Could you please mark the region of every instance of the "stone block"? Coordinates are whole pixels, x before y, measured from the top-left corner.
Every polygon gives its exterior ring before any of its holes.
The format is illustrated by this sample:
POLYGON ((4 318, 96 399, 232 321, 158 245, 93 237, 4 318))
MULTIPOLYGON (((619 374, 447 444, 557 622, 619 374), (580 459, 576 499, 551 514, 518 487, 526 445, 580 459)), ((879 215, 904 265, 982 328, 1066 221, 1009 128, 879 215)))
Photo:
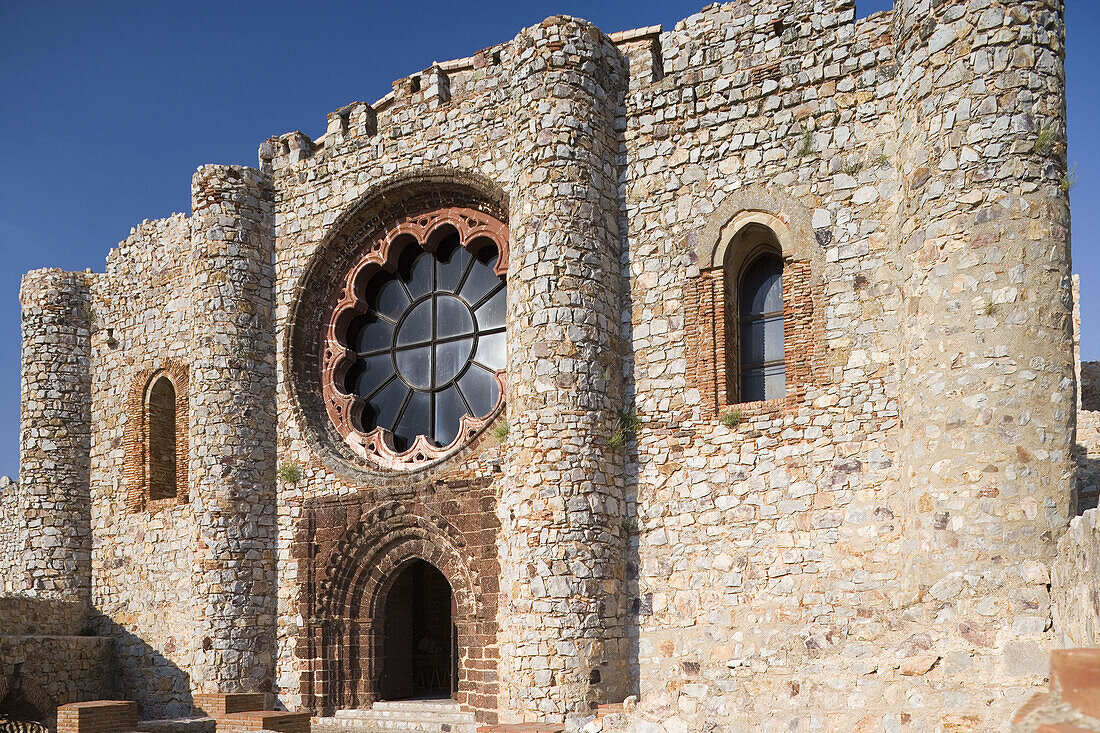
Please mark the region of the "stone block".
POLYGON ((1052 691, 1062 702, 1070 705, 1079 712, 1091 717, 1100 719, 1100 649, 1063 649, 1051 651, 1050 678, 1052 691))

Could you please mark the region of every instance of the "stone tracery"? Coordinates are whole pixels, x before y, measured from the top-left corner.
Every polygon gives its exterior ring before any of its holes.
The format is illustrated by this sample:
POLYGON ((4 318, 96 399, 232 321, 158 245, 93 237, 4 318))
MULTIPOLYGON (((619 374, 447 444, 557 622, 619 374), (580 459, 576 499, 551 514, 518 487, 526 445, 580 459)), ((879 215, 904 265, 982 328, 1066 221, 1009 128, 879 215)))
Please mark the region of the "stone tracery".
POLYGON ((504 358, 494 351, 503 351, 504 278, 508 267, 508 227, 485 213, 455 206, 436 211, 403 217, 362 238, 368 242, 346 271, 328 320, 321 363, 324 404, 336 428, 355 453, 390 468, 413 468, 445 458, 478 434, 502 408, 505 390, 504 358), (448 307, 470 322, 453 317, 449 333, 437 331, 448 307), (452 364, 443 360, 444 350, 465 349, 452 364), (378 301, 389 297, 384 290, 397 293, 388 305, 378 301), (501 280, 495 287, 483 273, 501 280), (419 325, 429 329, 418 335, 419 325))

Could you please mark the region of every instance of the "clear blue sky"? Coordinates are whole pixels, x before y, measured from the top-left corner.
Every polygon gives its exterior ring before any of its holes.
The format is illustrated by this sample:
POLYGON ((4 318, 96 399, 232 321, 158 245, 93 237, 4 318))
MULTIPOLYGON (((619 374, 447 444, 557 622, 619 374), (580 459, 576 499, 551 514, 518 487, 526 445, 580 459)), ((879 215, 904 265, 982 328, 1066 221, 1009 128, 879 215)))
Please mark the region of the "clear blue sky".
MULTIPOLYGON (((391 80, 511 38, 521 28, 560 12, 587 18, 608 32, 660 23, 667 28, 703 7, 703 0, 528 0, 481 2, 260 2, 256 0, 171 2, 67 2, 0 0, 0 158, 4 165, 0 191, 0 475, 18 472, 19 372, 19 278, 24 271, 45 266, 103 271, 106 254, 139 222, 189 210, 190 176, 201 163, 256 164, 258 144, 269 136, 299 129, 314 138, 324 133, 326 114, 354 100, 372 102, 390 91, 391 80)), ((1094 205, 1100 185, 1099 97, 1089 87, 1100 75, 1100 1, 1067 0, 1070 160, 1078 164, 1079 184, 1073 189, 1075 270, 1086 277, 1100 268, 1094 243, 1100 208, 1094 205)), ((1085 358, 1100 359, 1100 290, 1084 286, 1085 358)), ((857 0, 860 16, 890 7, 889 0, 857 0)))

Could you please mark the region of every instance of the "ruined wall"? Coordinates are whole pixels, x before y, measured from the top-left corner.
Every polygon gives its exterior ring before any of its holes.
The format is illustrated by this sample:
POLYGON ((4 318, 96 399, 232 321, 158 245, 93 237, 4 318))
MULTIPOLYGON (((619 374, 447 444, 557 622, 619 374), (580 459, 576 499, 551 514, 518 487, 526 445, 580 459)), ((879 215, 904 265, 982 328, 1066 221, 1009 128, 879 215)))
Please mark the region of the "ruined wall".
POLYGON ((1054 629, 1056 633, 1056 646, 1061 648, 1094 647, 1100 644, 1100 585, 1096 582, 1100 569, 1100 509, 1093 508, 1072 519, 1067 532, 1059 540, 1058 555, 1053 564, 1051 584, 1054 629))
POLYGON ((92 528, 97 541, 93 561, 93 598, 96 632, 115 638, 116 695, 137 701, 146 717, 171 717, 191 712, 190 679, 197 652, 194 573, 196 522, 186 483, 181 486, 181 501, 141 502, 143 455, 126 455, 141 449, 133 427, 141 420, 142 400, 150 377, 171 365, 190 363, 192 263, 191 226, 187 217, 179 213, 167 219, 143 222, 107 257, 106 270, 96 289, 96 327, 93 339, 92 411, 96 432, 92 447, 92 528))
POLYGON ((12 595, 0 597, 0 716, 11 715, 22 716, 35 713, 39 719, 52 724, 55 709, 59 704, 101 698, 112 695, 112 639, 89 635, 86 603, 82 600, 69 600, 12 595), (16 709, 3 709, 6 701, 16 709))
POLYGON ((3 475, 0 479, 0 596, 17 592, 17 582, 22 582, 17 569, 21 567, 22 555, 19 540, 22 520, 18 510, 18 484, 9 477, 3 475))

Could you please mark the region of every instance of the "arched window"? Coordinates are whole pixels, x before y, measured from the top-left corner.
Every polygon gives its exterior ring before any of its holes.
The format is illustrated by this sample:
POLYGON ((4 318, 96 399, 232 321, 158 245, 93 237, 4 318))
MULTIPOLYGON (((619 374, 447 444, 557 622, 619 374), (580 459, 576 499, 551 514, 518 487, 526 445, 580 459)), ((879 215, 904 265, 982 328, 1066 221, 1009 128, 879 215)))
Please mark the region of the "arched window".
POLYGON ((176 498, 177 494, 177 424, 175 387, 167 376, 161 374, 153 379, 148 388, 145 403, 147 434, 146 473, 148 484, 148 498, 152 500, 176 498))
POLYGON ((155 365, 136 374, 129 390, 126 406, 126 420, 122 431, 125 448, 123 471, 126 486, 126 506, 129 511, 157 511, 188 500, 188 367, 184 364, 170 359, 161 365, 155 365))
POLYGON ((780 247, 775 234, 769 227, 754 223, 746 226, 736 233, 727 248, 723 271, 725 298, 725 353, 727 402, 732 404, 784 398, 786 382, 783 286, 783 263, 780 247))
POLYGON ((768 252, 755 257, 742 271, 739 286, 739 302, 741 378, 741 401, 753 401, 775 399, 785 395, 784 335, 782 277, 782 261, 776 254, 768 252))

